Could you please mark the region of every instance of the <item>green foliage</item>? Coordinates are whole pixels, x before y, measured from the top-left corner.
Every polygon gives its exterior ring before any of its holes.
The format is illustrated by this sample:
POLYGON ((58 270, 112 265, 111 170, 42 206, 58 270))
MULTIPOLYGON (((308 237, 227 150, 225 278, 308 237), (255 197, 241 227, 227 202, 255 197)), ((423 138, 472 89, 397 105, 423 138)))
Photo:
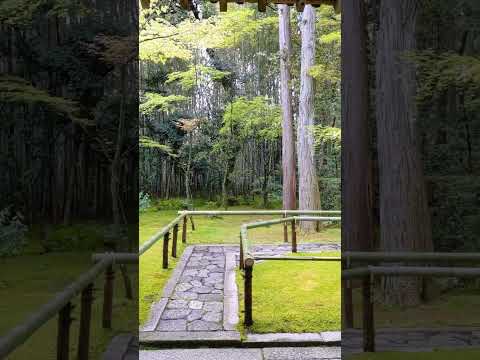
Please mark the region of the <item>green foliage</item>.
POLYGON ((244 97, 240 97, 226 107, 223 118, 223 126, 220 130, 220 134, 234 134, 238 139, 253 138, 258 138, 268 140, 273 140, 278 138, 281 133, 281 116, 280 109, 278 105, 271 104, 268 100, 263 97, 256 97, 250 100, 244 97))
POLYGON ((146 211, 151 205, 150 195, 141 191, 139 194, 139 211, 140 213, 146 211))
POLYGON ((268 30, 273 31, 278 27, 278 18, 276 14, 272 16, 266 15, 261 15, 254 9, 250 7, 240 6, 241 7, 233 6, 228 12, 222 13, 214 20, 219 32, 222 36, 215 45, 220 48, 231 48, 236 46, 243 41, 253 41, 259 32, 268 30))
POLYGON ((464 89, 467 97, 466 104, 467 110, 473 111, 480 107, 480 101, 477 96, 480 89, 480 57, 467 55, 461 55, 457 53, 449 52, 437 53, 431 50, 414 53, 406 54, 404 58, 412 60, 417 65, 419 77, 419 86, 417 98, 419 102, 424 103, 443 94, 449 87, 453 86, 464 89))
POLYGON ((81 123, 88 124, 91 122, 87 119, 83 118, 78 115, 80 110, 78 103, 74 101, 59 97, 49 95, 46 91, 37 89, 24 79, 19 77, 9 76, 0 76, 0 101, 5 103, 28 104, 35 104, 42 105, 55 112, 68 117, 72 120, 81 123))
POLYGON ((339 83, 341 79, 341 75, 337 68, 334 67, 330 64, 317 64, 311 67, 310 67, 308 71, 309 75, 316 79, 318 83, 319 82, 327 82, 333 84, 339 83))
POLYGON ((162 144, 158 142, 153 139, 146 136, 140 136, 139 141, 139 143, 140 147, 145 148, 149 148, 156 149, 160 150, 160 152, 168 155, 173 157, 177 157, 178 155, 174 154, 170 146, 163 144, 162 144))
POLYGON ((331 145, 336 149, 334 150, 340 151, 341 145, 341 129, 336 127, 330 127, 322 125, 315 125, 313 130, 315 139, 315 145, 318 147, 331 145))
POLYGON ((44 248, 47 252, 60 252, 76 250, 85 251, 92 251, 103 247, 103 235, 100 231, 100 227, 97 225, 83 224, 74 224, 76 225, 63 226, 59 226, 52 229, 47 235, 42 244, 44 248))
POLYGON ((183 90, 188 90, 192 89, 195 85, 203 81, 210 79, 214 81, 220 81, 230 74, 229 72, 223 71, 218 70, 214 68, 201 65, 196 65, 198 66, 191 65, 189 69, 185 71, 175 72, 170 73, 165 84, 169 84, 171 83, 178 82, 183 90))
POLYGON ((19 255, 26 244, 26 237, 27 227, 23 223, 23 218, 19 213, 15 213, 8 207, 0 210, 0 257, 19 255))
POLYGON ((338 29, 334 31, 320 36, 320 42, 324 44, 330 44, 334 42, 340 42, 341 40, 341 33, 338 29))
POLYGON ((0 2, 0 21, 3 23, 18 26, 30 26, 34 18, 38 16, 57 17, 63 18, 67 16, 83 16, 88 14, 88 10, 82 2, 81 0, 4 0, 0 2))
POLYGON ((145 100, 139 107, 140 112, 145 115, 150 114, 157 110, 167 112, 172 110, 178 103, 186 101, 188 99, 184 96, 180 95, 172 95, 164 96, 157 93, 147 92, 144 96, 145 100))
POLYGON ((327 210, 337 210, 341 209, 341 193, 340 189, 341 183, 341 178, 329 178, 321 177, 319 183, 322 209, 327 210))

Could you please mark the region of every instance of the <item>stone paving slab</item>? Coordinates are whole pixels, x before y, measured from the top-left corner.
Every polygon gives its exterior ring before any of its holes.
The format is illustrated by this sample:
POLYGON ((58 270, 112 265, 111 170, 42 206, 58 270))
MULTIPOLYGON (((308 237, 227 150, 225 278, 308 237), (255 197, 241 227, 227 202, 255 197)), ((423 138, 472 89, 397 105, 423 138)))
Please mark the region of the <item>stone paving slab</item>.
POLYGON ((138 360, 139 346, 138 339, 135 335, 131 334, 119 334, 113 338, 103 355, 102 360, 138 360))
POLYGON ((175 332, 154 331, 150 332, 140 332, 140 342, 144 345, 153 345, 165 347, 168 346, 173 346, 181 347, 194 344, 225 346, 237 346, 241 344, 241 339, 240 334, 236 331, 207 331, 189 332, 191 331, 175 332))
MULTIPOLYGON (((377 329, 375 339, 376 351, 431 351, 434 349, 480 347, 480 334, 477 328, 399 328, 397 329, 377 329)), ((363 331, 348 329, 342 333, 343 339, 342 347, 345 353, 358 353, 363 351, 363 331)))
POLYGON ((183 349, 177 350, 164 350, 144 351, 140 351, 140 360, 263 360, 262 351, 261 349, 183 349))
POLYGON ((247 346, 278 346, 282 344, 294 343, 298 346, 339 346, 341 342, 341 334, 339 330, 338 332, 312 333, 281 333, 259 334, 247 334, 247 338, 243 343, 247 346))
POLYGON ((326 347, 284 348, 233 349, 229 348, 219 349, 187 349, 140 351, 140 360, 341 360, 341 351, 339 347, 326 347))
POLYGON ((341 347, 279 347, 277 348, 267 348, 263 349, 263 359, 266 360, 335 360, 341 360, 341 347))

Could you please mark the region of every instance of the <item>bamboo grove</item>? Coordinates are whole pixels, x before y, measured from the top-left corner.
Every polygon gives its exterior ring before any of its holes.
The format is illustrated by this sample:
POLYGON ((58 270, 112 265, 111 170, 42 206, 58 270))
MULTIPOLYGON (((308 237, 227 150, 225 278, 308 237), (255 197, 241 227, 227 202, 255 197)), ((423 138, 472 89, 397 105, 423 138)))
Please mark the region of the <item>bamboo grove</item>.
MULTIPOLYGON (((279 94, 279 14, 272 8, 261 14, 254 5, 230 6, 228 12, 220 13, 215 5, 207 2, 201 4, 199 19, 167 2, 153 1, 150 8, 141 11, 140 56, 140 140, 140 189, 151 196, 164 198, 185 197, 190 204, 193 197, 202 197, 223 206, 241 201, 256 202, 265 207, 282 199, 282 147, 281 112, 279 94)), ((310 75, 317 81, 314 96, 315 118, 312 130, 315 135, 315 160, 324 209, 340 207, 340 17, 332 7, 323 6, 316 10, 316 51, 315 64, 310 70, 310 75)), ((290 14, 292 26, 291 82, 294 123, 298 117, 300 84, 300 14, 293 10, 290 14)))

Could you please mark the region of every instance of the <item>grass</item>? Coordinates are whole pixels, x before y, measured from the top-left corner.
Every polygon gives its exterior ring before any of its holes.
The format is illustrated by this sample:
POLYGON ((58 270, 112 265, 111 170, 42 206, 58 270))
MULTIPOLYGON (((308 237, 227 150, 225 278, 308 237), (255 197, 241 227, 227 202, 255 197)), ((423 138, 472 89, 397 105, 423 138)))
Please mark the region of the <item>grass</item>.
MULTIPOLYGON (((286 261, 266 261, 255 264, 253 272, 253 317, 254 323, 249 330, 255 333, 290 332, 316 332, 340 329, 340 262, 286 261)), ((244 310, 243 305, 244 294, 242 274, 237 271, 237 283, 239 291, 240 311, 241 316, 239 327, 243 327, 244 310)), ((339 256, 340 252, 322 252, 320 253, 299 253, 294 256, 339 256)))
MULTIPOLYGON (((140 323, 144 323, 148 318, 151 305, 161 297, 161 290, 169 278, 178 260, 170 257, 169 262, 169 269, 163 270, 161 266, 162 256, 162 246, 160 241, 140 257, 139 317, 140 323)), ((237 216, 225 216, 220 218, 203 216, 194 217, 196 230, 192 232, 190 221, 188 224, 187 245, 196 244, 238 244, 240 227, 243 223, 276 218, 279 216, 237 216)), ((139 240, 141 245, 178 215, 176 210, 165 210, 159 211, 153 207, 140 214, 139 240)), ((283 228, 280 224, 269 228, 252 229, 249 233, 249 237, 254 244, 271 244, 283 242, 283 228)), ((327 227, 322 232, 306 235, 301 233, 297 237, 298 243, 307 242, 340 243, 340 229, 336 227, 327 227)), ((179 240, 178 259, 185 249, 180 240, 181 236, 179 232, 179 240)), ((247 207, 232 207, 228 210, 255 210, 247 207)), ((199 206, 198 210, 203 209, 199 206)))
MULTIPOLYGON (((13 327, 24 321, 29 314, 36 311, 42 305, 50 300, 56 292, 61 290, 91 266, 91 252, 78 253, 80 252, 51 253, 40 255, 31 251, 23 255, 12 258, 0 259, 0 265, 2 270, 0 274, 0 311, 2 315, 0 323, 0 336, 4 335, 13 327)), ((103 330, 101 325, 103 289, 103 277, 98 278, 94 285, 96 290, 94 294, 95 300, 92 308, 90 358, 95 359, 99 358, 114 335, 121 332, 134 331, 138 328, 137 313, 138 305, 136 300, 128 301, 124 295, 123 283, 120 274, 116 271, 113 317, 113 330, 103 330)), ((8 359, 55 359, 56 349, 57 317, 54 317, 33 334, 26 342, 12 353, 8 359)), ((77 350, 79 321, 72 322, 70 340, 70 357, 75 359, 77 350)), ((80 318, 80 298, 78 295, 73 302, 75 307, 72 316, 75 320, 80 318)), ((130 275, 133 281, 137 278, 133 267, 129 267, 130 275)), ((137 285, 135 280, 133 287, 137 285)))
POLYGON ((346 360, 449 360, 453 359, 472 360, 476 360, 480 358, 480 349, 470 349, 466 350, 462 349, 450 350, 438 350, 430 352, 389 352, 367 353, 348 356, 346 360))
MULTIPOLYGON (((375 305, 375 323, 377 328, 404 327, 422 327, 427 328, 461 326, 480 326, 480 290, 476 289, 456 289, 443 294, 434 299, 415 307, 406 307, 404 308, 382 305, 377 302, 375 305)), ((362 322, 362 304, 360 291, 354 290, 354 324, 355 328, 361 328, 362 322)))

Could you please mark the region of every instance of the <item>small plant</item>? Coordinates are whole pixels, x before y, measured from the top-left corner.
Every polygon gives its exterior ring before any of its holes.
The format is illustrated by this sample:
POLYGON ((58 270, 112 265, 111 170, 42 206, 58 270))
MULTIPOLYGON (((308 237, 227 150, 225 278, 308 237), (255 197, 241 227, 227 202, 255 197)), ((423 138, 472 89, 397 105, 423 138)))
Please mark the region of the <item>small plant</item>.
POLYGON ((139 193, 139 212, 143 212, 147 210, 151 205, 151 201, 150 196, 148 193, 144 193, 143 191, 139 193))
POLYGON ((2 257, 18 255, 26 244, 26 238, 27 226, 23 224, 23 218, 21 214, 13 211, 10 207, 0 210, 0 257, 2 257))

